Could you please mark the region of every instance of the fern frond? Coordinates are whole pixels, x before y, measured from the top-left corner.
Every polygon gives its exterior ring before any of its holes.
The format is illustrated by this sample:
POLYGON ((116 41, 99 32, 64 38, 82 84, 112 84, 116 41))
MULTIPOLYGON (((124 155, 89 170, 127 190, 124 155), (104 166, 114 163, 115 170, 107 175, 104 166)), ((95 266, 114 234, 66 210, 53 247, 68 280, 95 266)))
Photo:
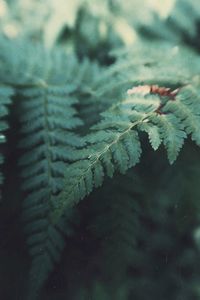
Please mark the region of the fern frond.
MULTIPOLYGON (((24 89, 20 92, 24 98, 22 102, 21 109, 22 132, 24 137, 21 141, 21 146, 27 150, 19 161, 22 167, 23 187, 27 194, 24 204, 23 218, 26 223, 26 229, 28 236, 27 242, 29 246, 32 259, 32 265, 30 273, 30 292, 34 295, 40 290, 56 262, 58 261, 65 244, 64 233, 71 234, 70 217, 66 217, 65 226, 62 218, 56 225, 52 223, 50 216, 51 208, 54 197, 62 190, 65 166, 74 154, 74 149, 83 145, 80 138, 70 131, 83 123, 75 116, 76 111, 72 106, 78 101, 68 94, 68 86, 54 86, 48 85, 24 89)), ((70 210, 66 213, 70 216, 70 210)))
POLYGON ((26 228, 32 261, 32 265, 30 273, 30 291, 34 299, 47 278, 55 263, 58 259, 64 246, 64 233, 71 234, 70 216, 74 212, 66 211, 66 216, 54 224, 51 218, 51 211, 55 196, 62 191, 65 166, 71 161, 76 160, 84 155, 77 149, 83 146, 84 142, 74 131, 83 122, 76 115, 79 95, 88 91, 91 78, 97 77, 97 70, 90 74, 93 65, 87 60, 80 63, 74 55, 66 54, 64 50, 55 48, 49 51, 39 44, 24 40, 12 40, 0 37, 0 65, 1 69, 0 80, 6 84, 15 87, 20 101, 19 117, 22 123, 20 146, 25 150, 20 160, 22 168, 23 187, 25 194, 23 217, 26 223, 26 228))
POLYGON ((64 188, 56 202, 55 209, 55 218, 68 207, 72 206, 91 192, 93 188, 101 185, 105 175, 112 177, 116 170, 123 174, 140 161, 141 150, 140 139, 138 133, 144 131, 148 133, 151 145, 156 151, 162 142, 167 151, 169 162, 173 163, 176 159, 184 143, 184 139, 191 134, 193 140, 198 141, 197 129, 199 125, 199 110, 194 109, 199 105, 200 100, 197 96, 198 92, 194 96, 190 91, 190 87, 187 86, 180 89, 178 96, 174 99, 164 97, 154 94, 148 94, 144 96, 137 94, 132 95, 114 106, 110 109, 102 114, 102 120, 96 125, 91 128, 92 133, 85 137, 87 147, 82 152, 86 151, 85 158, 78 161, 70 165, 66 171, 64 188), (181 108, 186 103, 188 110, 192 110, 190 119, 186 118, 183 113, 179 113, 177 107, 181 108), (189 101, 186 95, 186 90, 189 95, 189 101))
MULTIPOLYGON (((13 94, 13 89, 10 87, 4 86, 0 86, 0 144, 5 143, 6 139, 4 131, 8 128, 8 124, 7 123, 4 119, 8 114, 8 105, 11 104, 11 97, 13 94)), ((0 153, 0 164, 2 164, 4 159, 3 158, 3 153, 0 153)), ((2 184, 3 180, 2 172, 0 172, 0 185, 2 184)))

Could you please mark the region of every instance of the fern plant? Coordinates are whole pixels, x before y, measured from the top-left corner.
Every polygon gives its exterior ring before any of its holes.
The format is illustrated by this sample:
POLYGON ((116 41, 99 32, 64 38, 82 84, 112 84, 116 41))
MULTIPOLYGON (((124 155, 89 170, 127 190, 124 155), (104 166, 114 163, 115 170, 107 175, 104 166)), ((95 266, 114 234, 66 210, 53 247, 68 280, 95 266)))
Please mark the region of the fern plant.
MULTIPOLYGON (((199 73, 200 61, 198 56, 190 50, 176 45, 155 43, 151 44, 142 40, 129 49, 113 50, 110 54, 111 66, 100 66, 98 62, 92 62, 88 59, 79 61, 73 53, 68 53, 63 49, 57 48, 49 50, 35 42, 6 39, 2 36, 0 51, 0 117, 4 118, 8 112, 7 107, 13 97, 16 110, 16 119, 20 121, 19 166, 21 173, 20 179, 23 192, 22 218, 31 260, 28 293, 24 298, 33 300, 42 298, 54 269, 58 268, 63 253, 68 255, 68 245, 73 250, 81 233, 81 222, 85 223, 92 240, 101 248, 93 257, 96 261, 90 268, 97 267, 98 273, 88 285, 83 286, 79 293, 71 293, 80 299, 89 297, 107 299, 128 299, 129 294, 138 295, 131 289, 132 276, 129 271, 134 273, 139 258, 140 242, 145 244, 145 236, 149 234, 145 221, 151 223, 156 228, 164 226, 160 220, 155 220, 149 205, 147 194, 153 194, 158 201, 156 182, 151 181, 152 188, 149 187, 141 166, 156 158, 158 163, 163 162, 163 148, 167 153, 168 160, 171 166, 176 160, 184 145, 192 142, 200 146, 200 86, 199 73), (80 213, 80 227, 76 227, 77 217, 76 211, 80 213), (86 215, 84 209, 90 211, 89 222, 84 219, 86 215), (153 159, 147 153, 157 151, 153 159), (105 181, 108 188, 99 189, 105 181), (65 245, 70 236, 71 244, 65 245), (141 190, 137 191, 138 179, 141 190), (120 172, 122 177, 113 176, 120 172), (112 190, 117 192, 111 197, 112 190), (78 202, 85 199, 84 204, 78 202), (116 273, 120 268, 121 274, 116 273), (117 285, 119 289, 115 291, 117 285)), ((7 127, 3 120, 0 124, 0 139, 4 142, 4 131, 7 127)), ((167 206, 155 213, 157 218, 161 212, 170 210, 169 197, 166 197, 167 206)), ((148 268, 152 253, 148 255, 142 252, 141 257, 146 259, 148 268)), ((153 279, 154 270, 148 272, 153 279)), ((147 272, 144 265, 138 265, 147 272)), ((166 227, 171 234, 169 223, 166 227)), ((155 174, 160 184, 162 180, 155 174)), ((154 295, 161 297, 163 292, 154 295)), ((146 280, 146 274, 141 280, 146 280)))

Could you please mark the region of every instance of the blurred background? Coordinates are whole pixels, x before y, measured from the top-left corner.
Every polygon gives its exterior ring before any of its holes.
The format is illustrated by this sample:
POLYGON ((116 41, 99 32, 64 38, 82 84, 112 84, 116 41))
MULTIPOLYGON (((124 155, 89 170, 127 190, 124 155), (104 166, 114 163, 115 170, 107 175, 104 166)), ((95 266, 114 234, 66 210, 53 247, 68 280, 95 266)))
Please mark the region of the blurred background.
POLYGON ((95 47, 101 45, 113 47, 120 44, 128 45, 132 44, 138 36, 142 34, 151 37, 156 37, 161 36, 166 39, 170 40, 179 41, 186 39, 191 41, 197 35, 199 28, 199 24, 200 8, 198 0, 169 0, 165 1, 153 0, 131 0, 127 1, 111 0, 105 0, 101 1, 95 0, 67 0, 45 0, 41 1, 37 0, 0 0, 0 29, 3 34, 10 38, 22 37, 26 36, 34 40, 42 41, 49 47, 62 42, 68 47, 76 45, 78 39, 80 48, 79 51, 83 54, 88 51, 95 51, 95 47))

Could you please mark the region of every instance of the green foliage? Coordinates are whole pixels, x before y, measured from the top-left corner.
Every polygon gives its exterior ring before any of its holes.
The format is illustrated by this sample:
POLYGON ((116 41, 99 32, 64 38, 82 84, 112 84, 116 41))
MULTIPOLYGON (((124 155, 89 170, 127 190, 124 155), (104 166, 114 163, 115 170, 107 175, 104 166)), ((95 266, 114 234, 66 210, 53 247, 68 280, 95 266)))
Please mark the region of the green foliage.
POLYGON ((72 107, 76 100, 70 97, 67 86, 43 86, 27 89, 23 89, 23 100, 21 108, 22 112, 22 132, 25 136, 20 144, 27 149, 26 153, 22 156, 20 163, 23 167, 22 175, 23 179, 23 189, 28 192, 24 204, 24 208, 23 217, 27 224, 25 229, 29 236, 27 241, 30 248, 30 253, 33 257, 30 281, 32 286, 31 290, 38 291, 48 274, 52 269, 53 265, 59 258, 65 244, 62 232, 71 233, 70 226, 66 223, 64 229, 60 223, 55 227, 49 216, 52 204, 56 194, 62 190, 62 179, 65 169, 65 165, 73 155, 73 148, 80 145, 80 139, 77 135, 73 134, 70 130, 81 124, 80 120, 74 116, 75 111, 72 107))
POLYGON ((72 228, 69 223, 71 212, 66 210, 65 219, 61 218, 55 223, 51 217, 51 211, 56 204, 55 196, 63 190, 63 179, 66 165, 72 160, 76 158, 75 149, 83 145, 82 139, 74 131, 78 126, 82 125, 82 121, 76 116, 76 111, 74 106, 78 101, 76 96, 76 92, 81 82, 84 89, 84 82, 88 66, 88 62, 84 62, 75 78, 70 76, 75 76, 77 60, 70 57, 65 57, 63 52, 56 51, 51 54, 47 52, 43 61, 44 67, 42 68, 37 61, 32 73, 28 75, 33 82, 30 87, 19 87, 18 96, 21 100, 20 110, 21 114, 20 118, 22 123, 22 138, 19 145, 26 150, 19 161, 22 168, 23 188, 26 192, 24 205, 23 218, 26 223, 25 231, 28 235, 27 243, 30 249, 30 253, 33 258, 30 274, 30 289, 33 299, 40 289, 54 265, 59 259, 65 244, 64 233, 71 235, 72 228), (66 60, 69 60, 72 65, 70 70, 70 63, 66 73, 64 69, 66 60), (50 60, 51 55, 54 57, 50 60))
POLYGON ((96 125, 92 126, 90 134, 85 137, 86 147, 82 152, 84 158, 66 167, 65 180, 65 184, 58 201, 58 207, 56 207, 55 218, 62 214, 63 209, 72 206, 87 195, 92 192, 93 187, 99 187, 102 183, 105 175, 112 177, 116 169, 123 174, 140 161, 141 149, 140 139, 137 134, 141 131, 147 132, 152 148, 156 151, 162 142, 167 151, 168 159, 171 164, 175 161, 184 143, 184 139, 191 134, 191 137, 199 146, 200 142, 199 136, 200 122, 199 116, 200 102, 198 91, 194 86, 188 85, 181 88, 177 96, 171 99, 157 95, 150 95, 142 96, 138 94, 127 97, 122 101, 114 105, 107 111, 101 114, 102 120, 96 125))
MULTIPOLYGON (((132 46, 115 49, 119 45, 126 44, 126 38, 120 30, 120 26, 130 29, 132 39, 133 25, 125 3, 106 1, 97 14, 98 1, 83 6, 77 1, 77 18, 71 32, 73 47, 65 44, 64 37, 58 46, 51 49, 46 48, 35 40, 0 37, 0 142, 5 144, 0 154, 8 157, 4 166, 6 178, 4 187, 5 199, 11 197, 9 191, 13 191, 12 203, 22 203, 16 213, 23 222, 16 222, 20 232, 24 231, 31 260, 27 282, 24 278, 24 290, 20 299, 52 299, 93 300, 198 299, 199 271, 199 246, 195 242, 195 232, 199 226, 199 186, 200 104, 200 57, 191 49, 157 40, 150 43, 144 39, 136 41, 132 46), (10 125, 8 143, 5 138, 5 131, 10 125), (8 121, 4 119, 8 114, 8 104, 11 111, 8 121), (10 166, 13 161, 19 161, 18 166, 10 166)), ((164 36, 166 24, 170 23, 177 29, 166 40, 182 41, 182 36, 177 33, 187 31, 187 38, 198 33, 193 29, 199 13, 193 9, 191 20, 184 14, 179 15, 181 9, 184 13, 187 6, 195 8, 196 2, 177 1, 176 6, 169 17, 159 28, 164 36)), ((1 217, 10 210, 9 205, 5 204, 1 217)), ((187 44, 195 46, 191 39, 187 44)), ((0 163, 4 162, 1 155, 0 163)))

